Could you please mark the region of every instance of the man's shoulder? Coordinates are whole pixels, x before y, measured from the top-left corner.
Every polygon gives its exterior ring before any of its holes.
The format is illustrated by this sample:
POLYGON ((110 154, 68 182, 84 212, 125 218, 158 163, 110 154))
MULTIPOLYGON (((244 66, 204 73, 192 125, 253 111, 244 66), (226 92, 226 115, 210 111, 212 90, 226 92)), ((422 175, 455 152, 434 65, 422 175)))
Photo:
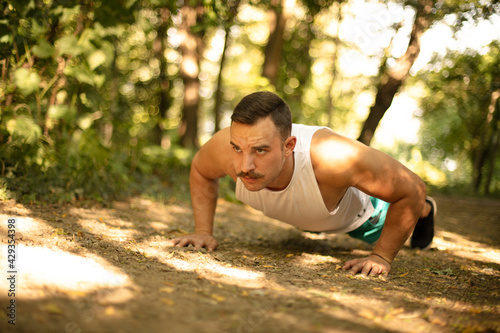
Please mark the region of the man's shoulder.
POLYGON ((232 177, 234 172, 231 161, 231 157, 232 147, 230 143, 230 128, 227 127, 214 134, 202 147, 197 154, 197 163, 200 168, 204 168, 211 169, 215 173, 219 174, 219 177, 223 177, 222 173, 229 175, 232 177))
POLYGON ((318 177, 318 173, 326 173, 327 177, 333 174, 342 175, 351 172, 351 168, 357 164, 357 160, 362 157, 362 150, 359 142, 339 134, 329 129, 322 129, 315 132, 311 142, 310 154, 313 167, 318 177))
POLYGON ((311 144, 311 148, 318 150, 324 155, 329 155, 329 153, 336 153, 337 156, 340 153, 349 153, 353 151, 357 150, 357 147, 360 143, 357 141, 340 134, 326 127, 321 127, 315 131, 312 137, 311 144), (342 152, 336 151, 337 149, 342 149, 342 152))
POLYGON ((231 152, 233 148, 232 149, 231 141, 230 126, 222 129, 215 133, 212 137, 206 144, 210 150, 212 154, 225 154, 225 156, 228 156, 227 152, 231 152))

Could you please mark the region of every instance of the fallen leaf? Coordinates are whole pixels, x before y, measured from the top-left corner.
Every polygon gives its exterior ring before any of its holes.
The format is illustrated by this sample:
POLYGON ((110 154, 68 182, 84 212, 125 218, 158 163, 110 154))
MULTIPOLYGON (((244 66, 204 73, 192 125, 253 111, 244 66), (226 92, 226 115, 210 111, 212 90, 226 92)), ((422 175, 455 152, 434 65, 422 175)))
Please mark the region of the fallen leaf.
POLYGON ((49 303, 44 305, 40 308, 44 311, 46 311, 50 313, 51 314, 62 314, 62 311, 59 306, 53 303, 49 303))
POLYGON ((55 233, 58 235, 64 235, 67 233, 63 230, 65 229, 59 228, 55 228, 54 230, 54 234, 55 233))
POLYGON ((161 288, 160 291, 163 292, 168 293, 172 293, 174 290, 174 288, 170 287, 163 287, 165 288, 161 288))
POLYGON ((168 230, 167 233, 167 234, 177 236, 185 235, 189 234, 189 232, 179 228, 175 228, 177 229, 168 230))
POLYGON ((408 272, 398 275, 399 277, 403 277, 409 274, 409 270, 408 272))
POLYGON ((293 254, 287 254, 286 256, 287 258, 292 257, 295 255, 293 254))
POLYGON ((169 306, 172 306, 176 303, 171 299, 161 298, 160 301, 169 306))
POLYGON ((367 319, 374 319, 375 317, 375 313, 368 309, 363 309, 359 311, 358 314, 360 316, 367 319))
POLYGON ((221 302, 225 301, 225 297, 220 295, 214 294, 213 295, 212 293, 211 298, 218 302, 221 302))

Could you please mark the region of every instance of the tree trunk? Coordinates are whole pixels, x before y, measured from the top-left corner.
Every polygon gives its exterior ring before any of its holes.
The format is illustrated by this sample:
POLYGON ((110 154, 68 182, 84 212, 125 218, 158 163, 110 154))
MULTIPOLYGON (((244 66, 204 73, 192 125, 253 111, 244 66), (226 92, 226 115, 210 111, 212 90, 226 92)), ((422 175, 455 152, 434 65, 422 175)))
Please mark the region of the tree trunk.
POLYGON ((283 45, 283 36, 288 16, 285 10, 284 4, 285 0, 275 0, 271 2, 273 8, 269 11, 270 19, 270 33, 268 43, 266 47, 262 75, 269 79, 270 83, 274 85, 276 84, 279 71, 279 63, 280 63, 283 45))
POLYGON ((222 75, 225 63, 226 57, 226 51, 228 46, 229 40, 229 31, 232 23, 234 19, 237 14, 237 10, 241 0, 236 0, 233 5, 229 9, 229 16, 227 20, 224 24, 225 38, 224 45, 221 57, 218 76, 217 80, 217 84, 215 94, 214 117, 214 121, 215 125, 214 129, 214 133, 220 131, 220 124, 222 117, 222 111, 221 109, 223 100, 222 79, 222 75))
POLYGON ((495 169, 495 164, 496 166, 498 152, 500 148, 500 134, 498 126, 497 126, 493 137, 492 140, 489 157, 490 158, 487 172, 485 185, 484 188, 485 194, 490 194, 490 189, 493 176, 495 169))
POLYGON ((497 106, 498 99, 500 98, 500 90, 496 90, 491 95, 491 101, 488 109, 488 113, 481 131, 480 132, 479 144, 474 164, 475 179, 474 180, 474 188, 475 192, 480 192, 482 179, 483 179, 483 169, 489 158, 489 169, 487 172, 487 179, 484 187, 486 195, 488 193, 494 170, 495 161, 499 143, 498 122, 499 116, 498 117, 499 109, 497 106))
POLYGON ((391 104, 396 94, 407 77, 409 72, 420 52, 421 37, 431 24, 431 20, 429 16, 434 2, 430 0, 419 0, 415 9, 416 13, 408 47, 404 55, 397 59, 395 66, 389 69, 385 67, 381 74, 374 105, 370 108, 370 112, 361 130, 358 140, 367 145, 369 145, 374 135, 376 129, 380 121, 391 104))
POLYGON ((154 143, 162 146, 163 138, 163 127, 162 122, 167 116, 168 108, 170 107, 172 98, 169 95, 170 83, 166 72, 167 68, 167 62, 164 54, 166 47, 167 30, 169 25, 169 18, 171 14, 167 8, 161 9, 160 17, 161 23, 157 30, 157 36, 153 44, 153 51, 156 58, 160 63, 160 74, 158 79, 160 88, 158 92, 158 101, 159 114, 157 122, 154 129, 154 143))
POLYGON ((182 54, 182 59, 180 67, 181 76, 184 84, 184 90, 182 120, 179 130, 181 135, 180 144, 184 147, 194 148, 199 147, 198 136, 198 115, 200 98, 199 91, 200 87, 199 74, 200 68, 199 64, 202 51, 202 38, 192 33, 191 28, 196 24, 197 14, 197 9, 189 5, 189 1, 181 8, 182 20, 182 24, 180 28, 180 33, 182 36, 182 41, 180 45, 180 49, 182 54))
POLYGON ((218 76, 217 80, 217 84, 215 94, 214 117, 214 124, 215 122, 214 130, 214 134, 220 130, 220 124, 222 117, 222 105, 223 101, 222 80, 222 75, 225 63, 227 46, 229 41, 229 27, 225 27, 225 36, 224 45, 221 57, 218 76))
POLYGON ((482 170, 484 165, 487 158, 487 150, 483 149, 482 147, 478 147, 478 149, 474 163, 474 169, 473 167, 474 177, 474 190, 476 193, 480 192, 480 188, 482 180, 483 173, 482 170))

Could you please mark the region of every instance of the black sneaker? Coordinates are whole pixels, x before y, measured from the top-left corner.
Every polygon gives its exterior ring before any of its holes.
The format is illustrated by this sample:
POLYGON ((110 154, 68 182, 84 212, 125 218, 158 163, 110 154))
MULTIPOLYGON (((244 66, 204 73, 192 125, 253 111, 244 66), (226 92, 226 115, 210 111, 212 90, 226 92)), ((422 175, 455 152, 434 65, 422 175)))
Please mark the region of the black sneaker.
POLYGON ((431 205, 431 210, 428 216, 424 218, 418 220, 412 235, 410 244, 412 248, 424 249, 428 248, 431 244, 434 236, 434 219, 436 215, 437 211, 437 205, 434 199, 430 197, 426 197, 426 201, 431 205))

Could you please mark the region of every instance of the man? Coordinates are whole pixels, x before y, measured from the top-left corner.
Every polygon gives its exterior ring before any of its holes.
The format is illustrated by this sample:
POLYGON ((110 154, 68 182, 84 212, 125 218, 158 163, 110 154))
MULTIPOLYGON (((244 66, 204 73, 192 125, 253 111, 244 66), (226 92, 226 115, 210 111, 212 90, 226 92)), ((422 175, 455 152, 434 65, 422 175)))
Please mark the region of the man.
POLYGON ((218 189, 218 179, 228 174, 236 183, 236 195, 238 199, 261 211, 266 215, 293 225, 303 230, 316 232, 347 233, 374 245, 372 254, 365 258, 349 260, 344 264, 344 269, 367 276, 387 275, 391 269, 391 263, 412 232, 411 247, 424 248, 431 243, 434 233, 433 217, 436 210, 434 201, 426 196, 426 186, 419 177, 391 157, 356 141, 339 135, 327 128, 292 124, 290 109, 282 99, 270 92, 256 92, 243 98, 233 111, 231 126, 216 133, 200 150, 194 157, 190 173, 190 185, 195 225, 195 233, 174 239, 173 243, 178 246, 194 245, 195 249, 205 247, 209 250, 215 250, 218 242, 212 236, 218 189))

